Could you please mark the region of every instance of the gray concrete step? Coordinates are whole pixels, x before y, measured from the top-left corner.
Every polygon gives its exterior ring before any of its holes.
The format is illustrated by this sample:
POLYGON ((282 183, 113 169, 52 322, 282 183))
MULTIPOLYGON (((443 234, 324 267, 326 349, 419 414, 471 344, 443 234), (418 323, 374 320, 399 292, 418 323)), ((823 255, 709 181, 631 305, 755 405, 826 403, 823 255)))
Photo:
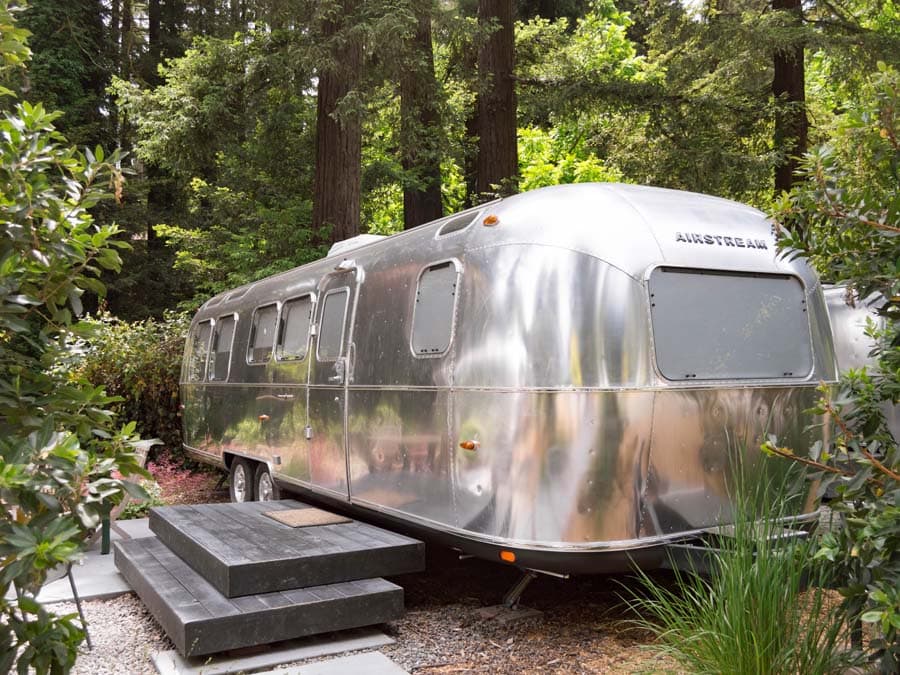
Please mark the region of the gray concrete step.
POLYGON ((184 656, 194 656, 259 645, 321 633, 387 622, 403 615, 403 589, 382 579, 366 579, 306 588, 226 598, 211 584, 155 537, 115 542, 114 550, 116 566, 184 656))
POLYGON ((150 527, 157 537, 205 578, 227 598, 376 577, 404 574, 424 570, 424 543, 389 531, 356 521, 303 527, 291 527, 264 515, 268 511, 312 508, 297 501, 283 500, 274 502, 253 502, 238 504, 212 504, 153 508, 150 517, 150 527))

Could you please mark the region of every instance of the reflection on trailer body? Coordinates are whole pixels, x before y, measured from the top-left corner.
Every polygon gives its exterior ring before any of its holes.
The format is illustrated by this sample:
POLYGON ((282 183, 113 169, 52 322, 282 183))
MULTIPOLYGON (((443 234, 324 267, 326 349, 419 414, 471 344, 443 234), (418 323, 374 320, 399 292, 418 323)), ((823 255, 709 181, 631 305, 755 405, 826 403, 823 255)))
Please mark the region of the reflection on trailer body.
POLYGON ((803 261, 778 258, 769 224, 758 211, 725 200, 668 190, 605 183, 548 188, 512 197, 384 239, 344 242, 323 260, 220 295, 205 303, 193 321, 182 378, 186 447, 196 457, 250 473, 369 516, 431 534, 477 555, 495 557, 500 549, 515 552, 517 565, 555 571, 610 571, 625 568, 629 556, 647 567, 661 563, 661 544, 690 537, 729 518, 728 486, 739 454, 755 467, 766 433, 798 448, 816 441, 803 411, 814 404, 818 382, 834 380, 834 356, 826 309, 818 280, 803 261))

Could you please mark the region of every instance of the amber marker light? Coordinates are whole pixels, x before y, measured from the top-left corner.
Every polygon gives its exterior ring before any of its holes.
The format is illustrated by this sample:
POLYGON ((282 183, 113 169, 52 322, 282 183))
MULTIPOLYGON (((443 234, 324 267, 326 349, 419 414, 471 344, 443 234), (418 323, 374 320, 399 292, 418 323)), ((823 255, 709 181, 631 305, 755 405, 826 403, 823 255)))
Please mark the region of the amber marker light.
POLYGON ((515 563, 516 559, 516 556, 514 552, 506 550, 501 550, 500 555, 501 560, 508 563, 515 563))
POLYGON ((463 449, 468 451, 472 451, 476 450, 479 446, 479 442, 474 440, 464 441, 460 442, 459 446, 463 449))
POLYGON ((499 219, 495 214, 491 214, 485 217, 483 221, 483 225, 490 227, 497 225, 499 223, 499 219))

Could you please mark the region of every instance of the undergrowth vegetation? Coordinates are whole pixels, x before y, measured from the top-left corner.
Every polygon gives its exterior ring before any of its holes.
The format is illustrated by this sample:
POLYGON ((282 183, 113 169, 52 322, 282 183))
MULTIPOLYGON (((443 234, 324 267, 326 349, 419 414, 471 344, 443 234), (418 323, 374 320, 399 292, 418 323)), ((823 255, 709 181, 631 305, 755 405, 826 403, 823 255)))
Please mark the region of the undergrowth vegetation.
POLYGON ((807 675, 836 672, 860 658, 847 650, 844 625, 834 593, 825 589, 834 581, 830 570, 815 559, 817 545, 814 538, 784 536, 783 521, 792 497, 783 482, 765 481, 755 485, 741 480, 734 496, 734 526, 715 540, 715 547, 704 560, 709 573, 679 571, 674 571, 674 584, 668 584, 641 571, 637 590, 632 589, 626 601, 639 616, 638 624, 657 637, 653 647, 676 660, 686 672, 747 674, 800 673, 807 675))
POLYGON ((181 419, 179 389, 179 379, 182 355, 190 318, 183 313, 168 313, 164 320, 122 321, 107 314, 81 322, 92 329, 90 339, 81 341, 73 347, 79 355, 73 373, 104 389, 109 395, 122 398, 113 407, 122 418, 134 420, 141 435, 160 439, 164 445, 177 455, 181 453, 181 419))

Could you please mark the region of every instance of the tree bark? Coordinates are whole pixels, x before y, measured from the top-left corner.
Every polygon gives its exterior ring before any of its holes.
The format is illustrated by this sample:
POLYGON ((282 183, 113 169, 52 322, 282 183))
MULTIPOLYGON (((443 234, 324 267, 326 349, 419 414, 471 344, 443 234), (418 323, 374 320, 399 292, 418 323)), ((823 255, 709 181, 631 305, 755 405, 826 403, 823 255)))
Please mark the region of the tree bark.
MULTIPOLYGON (((802 42, 798 42, 781 49, 776 49, 773 57, 774 75, 772 85, 772 91, 776 101, 776 108, 774 138, 774 147, 785 154, 785 158, 775 169, 774 183, 776 192, 790 190, 795 181, 799 162, 798 158, 807 151, 808 121, 805 102, 805 81, 804 46, 802 42)), ((792 18, 788 25, 792 27, 799 27, 803 20, 801 0, 772 0, 772 9, 789 12, 792 18)))
POLYGON ((158 73, 158 66, 161 61, 163 50, 161 24, 161 0, 149 0, 148 5, 148 46, 149 58, 144 76, 145 81, 153 88, 161 82, 158 73))
POLYGON ((336 114, 340 103, 357 85, 362 63, 362 47, 358 40, 346 35, 348 17, 352 16, 356 0, 345 0, 339 9, 323 22, 322 31, 324 39, 330 42, 331 62, 319 72, 317 99, 316 152, 312 223, 314 230, 319 233, 323 227, 331 227, 328 239, 332 243, 352 237, 359 233, 360 216, 361 142, 361 123, 357 112, 349 112, 340 116, 336 114))
POLYGON ((440 142, 441 128, 438 106, 438 85, 435 77, 429 1, 419 8, 416 33, 407 46, 407 62, 400 79, 401 99, 401 130, 402 164, 406 177, 404 185, 404 229, 408 229, 441 217, 443 213, 441 195, 440 142))
POLYGON ((514 13, 512 0, 479 0, 479 23, 483 26, 495 28, 479 52, 478 65, 478 74, 480 85, 477 108, 478 124, 478 154, 476 162, 476 191, 482 195, 499 192, 503 194, 515 193, 518 177, 516 96, 514 82, 514 13))

